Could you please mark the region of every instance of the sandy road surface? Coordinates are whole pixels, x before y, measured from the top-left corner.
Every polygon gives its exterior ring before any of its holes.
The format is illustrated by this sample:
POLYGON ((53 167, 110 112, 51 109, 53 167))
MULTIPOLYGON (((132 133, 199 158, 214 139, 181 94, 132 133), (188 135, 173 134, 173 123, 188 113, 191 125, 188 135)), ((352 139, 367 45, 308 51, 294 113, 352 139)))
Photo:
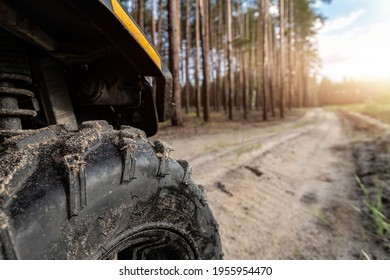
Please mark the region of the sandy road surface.
POLYGON ((194 181, 205 186, 207 191, 209 204, 219 224, 225 259, 356 259, 375 250, 366 234, 358 211, 359 199, 356 195, 356 185, 353 178, 354 168, 351 151, 348 147, 348 142, 337 114, 318 109, 306 113, 301 117, 264 126, 246 125, 204 133, 176 136, 163 133, 157 136, 173 145, 176 150, 171 154, 175 159, 185 158, 192 164, 194 181))

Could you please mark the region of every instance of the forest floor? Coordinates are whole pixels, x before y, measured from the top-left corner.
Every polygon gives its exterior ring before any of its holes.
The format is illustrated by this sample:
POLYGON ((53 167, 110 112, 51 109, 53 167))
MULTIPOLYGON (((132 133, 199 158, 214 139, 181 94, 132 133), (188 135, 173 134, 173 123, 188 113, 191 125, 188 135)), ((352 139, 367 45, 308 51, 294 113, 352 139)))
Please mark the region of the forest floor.
POLYGON ((207 124, 196 121, 187 121, 185 126, 179 128, 163 126, 156 137, 170 143, 176 150, 170 155, 177 159, 186 159, 192 164, 194 181, 205 186, 210 207, 219 225, 225 259, 390 259, 389 231, 386 232, 387 220, 383 217, 390 214, 390 167, 387 153, 390 146, 389 126, 362 115, 340 111, 332 111, 316 108, 310 110, 289 112, 284 120, 272 120, 264 123, 255 119, 248 122, 238 121, 233 122, 217 121, 207 124), (374 222, 372 218, 373 209, 366 205, 375 205, 383 215, 382 220, 374 222), (377 205, 379 197, 381 204, 377 205))

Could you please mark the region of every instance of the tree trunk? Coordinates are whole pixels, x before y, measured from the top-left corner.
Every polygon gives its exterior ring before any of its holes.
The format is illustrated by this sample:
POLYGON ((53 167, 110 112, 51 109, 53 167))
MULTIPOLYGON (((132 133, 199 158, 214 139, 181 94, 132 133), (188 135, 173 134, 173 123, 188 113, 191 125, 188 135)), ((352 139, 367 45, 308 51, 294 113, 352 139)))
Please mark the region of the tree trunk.
POLYGON ((294 101, 295 97, 294 88, 295 81, 294 76, 295 69, 294 60, 295 52, 294 43, 295 39, 294 22, 294 5, 292 0, 289 0, 289 24, 290 28, 289 37, 289 56, 288 54, 289 60, 289 74, 288 78, 289 82, 288 85, 289 105, 288 103, 290 111, 294 105, 294 101))
POLYGON ((308 64, 306 56, 302 56, 302 79, 303 97, 303 104, 306 108, 307 107, 311 105, 310 98, 309 85, 309 81, 308 64))
POLYGON ((155 0, 151 0, 151 31, 152 41, 153 45, 157 46, 156 37, 156 25, 154 16, 155 8, 155 0))
POLYGON ((158 40, 157 49, 160 54, 162 50, 162 25, 164 16, 163 15, 163 11, 164 6, 163 4, 163 0, 159 0, 159 10, 158 15, 159 15, 157 31, 158 33, 158 40))
POLYGON ((210 102, 210 75, 209 52, 209 38, 210 40, 209 31, 209 9, 208 0, 204 0, 199 0, 200 21, 201 25, 202 37, 201 39, 202 43, 202 49, 203 71, 203 92, 204 90, 203 99, 203 114, 204 112, 203 118, 205 122, 209 122, 210 102), (204 1, 206 1, 205 5, 204 1))
POLYGON ((280 29, 280 76, 281 74, 280 81, 281 79, 280 86, 280 101, 279 99, 280 117, 284 119, 284 112, 285 102, 284 97, 285 99, 286 79, 285 70, 286 66, 286 62, 285 57, 286 59, 285 50, 285 11, 284 0, 279 0, 280 29))
POLYGON ((256 62, 256 101, 255 106, 257 111, 261 110, 262 101, 262 97, 263 89, 262 91, 263 61, 263 48, 264 44, 263 27, 262 29, 263 21, 263 5, 262 1, 264 0, 260 0, 258 1, 259 7, 259 19, 257 25, 257 32, 256 34, 257 36, 255 52, 255 56, 257 57, 256 62))
POLYGON ((142 31, 143 29, 144 31, 144 0, 138 0, 138 23, 142 31))
POLYGON ((228 104, 229 120, 233 120, 233 102, 234 84, 233 63, 233 52, 232 41, 233 43, 232 34, 232 0, 227 0, 227 42, 227 55, 228 77, 228 104))
POLYGON ((209 52, 210 60, 210 76, 211 74, 210 83, 210 89, 209 93, 210 97, 210 103, 212 110, 216 110, 217 99, 216 90, 216 80, 214 74, 214 70, 216 66, 215 59, 215 47, 214 40, 216 35, 214 31, 215 26, 213 24, 212 2, 214 0, 209 0, 207 4, 208 10, 208 18, 207 16, 208 24, 207 24, 209 31, 208 35, 209 37, 209 50, 211 50, 211 52, 209 52))
POLYGON ((268 8, 268 0, 261 0, 262 4, 262 10, 263 16, 262 20, 263 48, 263 71, 262 75, 263 79, 262 78, 263 96, 263 120, 266 121, 267 119, 267 98, 269 95, 270 90, 269 89, 269 82, 268 61, 268 53, 269 55, 268 48, 268 19, 269 15, 268 8))
POLYGON ((200 40, 200 22, 199 15, 200 17, 199 6, 199 0, 196 0, 196 4, 195 23, 195 35, 196 39, 195 56, 195 78, 196 98, 196 109, 197 117, 200 117, 201 103, 201 90, 199 76, 199 69, 200 65, 199 60, 200 40))
POLYGON ((224 98, 223 90, 222 73, 224 73, 223 60, 222 51, 223 53, 223 44, 222 40, 224 32, 223 27, 223 2, 222 0, 218 0, 217 2, 218 8, 218 22, 216 34, 215 38, 216 42, 217 54, 217 58, 216 73, 217 91, 216 93, 218 97, 217 100, 217 111, 219 112, 223 102, 224 98))
POLYGON ((191 89, 190 84, 190 70, 189 72, 190 67, 189 67, 191 43, 191 28, 190 24, 191 4, 191 0, 187 0, 186 3, 186 20, 187 18, 186 25, 186 75, 185 102, 185 111, 188 115, 189 110, 189 106, 190 92, 191 89))
POLYGON ((269 110, 271 111, 272 117, 276 117, 275 107, 275 103, 277 95, 279 88, 279 82, 278 75, 279 71, 278 58, 278 52, 277 48, 274 24, 273 25, 272 20, 269 16, 268 25, 268 70, 270 79, 269 84, 270 89, 269 90, 269 110))
POLYGON ((297 40, 296 43, 296 79, 297 99, 297 104, 299 108, 302 107, 303 101, 303 97, 302 93, 303 91, 301 73, 302 75, 302 58, 303 56, 301 47, 300 40, 297 40))
POLYGON ((183 119, 181 109, 181 95, 180 72, 180 10, 179 1, 175 0, 168 0, 168 9, 169 13, 168 18, 169 45, 170 59, 170 68, 172 73, 173 81, 173 100, 176 105, 175 111, 172 118, 172 125, 177 126, 183 125, 183 119))
MULTIPOLYGON (((249 61, 249 54, 251 50, 250 45, 251 44, 247 43, 244 48, 244 85, 245 83, 244 92, 244 118, 247 119, 249 106, 248 107, 249 101, 248 103, 250 96, 249 92, 250 84, 250 69, 251 61, 249 61)), ((244 17, 245 23, 245 38, 250 38, 249 29, 249 16, 248 14, 244 17)))

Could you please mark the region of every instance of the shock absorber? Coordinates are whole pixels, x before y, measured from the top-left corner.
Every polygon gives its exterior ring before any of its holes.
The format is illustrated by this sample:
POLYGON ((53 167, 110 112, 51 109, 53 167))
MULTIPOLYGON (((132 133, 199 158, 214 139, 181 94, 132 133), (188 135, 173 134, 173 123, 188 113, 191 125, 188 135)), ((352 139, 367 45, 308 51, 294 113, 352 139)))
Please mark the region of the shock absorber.
POLYGON ((0 30, 0 136, 5 137, 22 133, 22 125, 21 118, 26 116, 30 117, 34 117, 37 115, 36 111, 28 109, 23 109, 19 108, 19 102, 34 98, 34 93, 26 88, 32 81, 30 67, 28 57, 20 41, 5 31, 0 30))

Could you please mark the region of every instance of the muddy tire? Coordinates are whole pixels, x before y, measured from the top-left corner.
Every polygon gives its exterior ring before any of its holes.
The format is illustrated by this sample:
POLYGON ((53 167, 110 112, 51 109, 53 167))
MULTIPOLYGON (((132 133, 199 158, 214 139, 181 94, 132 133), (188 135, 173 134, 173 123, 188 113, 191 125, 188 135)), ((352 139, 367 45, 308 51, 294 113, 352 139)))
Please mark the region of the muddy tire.
POLYGON ((222 259, 221 246, 217 224, 208 206, 203 188, 192 181, 190 165, 185 161, 176 161, 169 156, 171 148, 162 141, 149 142, 142 131, 129 127, 116 131, 103 121, 85 122, 78 132, 71 132, 60 126, 44 128, 29 135, 13 137, 2 144, 0 150, 0 259, 222 259))

